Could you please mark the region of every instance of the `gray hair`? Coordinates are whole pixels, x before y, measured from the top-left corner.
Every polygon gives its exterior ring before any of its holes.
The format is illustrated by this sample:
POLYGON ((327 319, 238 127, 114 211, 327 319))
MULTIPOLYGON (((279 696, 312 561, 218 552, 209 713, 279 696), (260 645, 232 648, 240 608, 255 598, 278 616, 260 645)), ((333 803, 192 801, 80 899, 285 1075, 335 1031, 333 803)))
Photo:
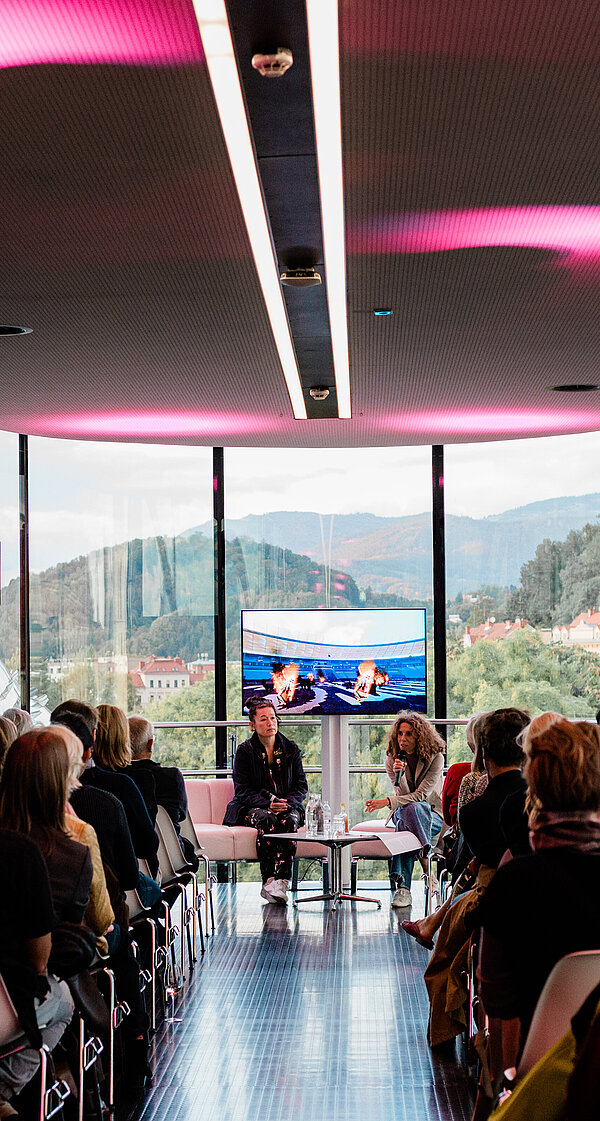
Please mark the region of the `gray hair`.
POLYGON ((152 722, 141 716, 136 715, 128 717, 130 744, 133 760, 145 754, 149 744, 154 737, 154 728, 152 722))
POLYGON ((10 720, 15 726, 19 736, 34 728, 32 717, 28 711, 14 707, 6 710, 2 715, 10 720))

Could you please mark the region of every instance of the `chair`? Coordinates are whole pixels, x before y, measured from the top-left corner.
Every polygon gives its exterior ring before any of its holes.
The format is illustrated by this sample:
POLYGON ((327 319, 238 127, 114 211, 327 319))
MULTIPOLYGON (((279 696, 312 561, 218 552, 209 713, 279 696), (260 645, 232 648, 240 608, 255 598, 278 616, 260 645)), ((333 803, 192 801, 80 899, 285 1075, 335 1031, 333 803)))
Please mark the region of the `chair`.
MULTIPOLYGON (((156 826, 156 831, 159 841, 159 846, 157 854, 165 917, 172 929, 170 910, 178 897, 180 904, 180 969, 182 982, 185 977, 185 957, 186 935, 188 943, 188 955, 191 969, 192 963, 192 953, 190 933, 190 927, 193 923, 194 910, 188 906, 187 888, 190 883, 189 867, 186 863, 187 874, 180 874, 175 871, 164 837, 159 824, 159 817, 157 813, 156 826)), ((169 942, 172 947, 175 938, 170 937, 169 942)))
POLYGON ((539 997, 527 1036, 517 1071, 517 1079, 521 1079, 539 1060, 570 1028, 570 1021, 592 991, 600 982, 600 950, 590 950, 571 953, 559 960, 553 968, 539 997))
POLYGON ((210 929, 214 934, 215 926, 212 890, 216 881, 210 872, 210 861, 198 839, 190 811, 188 807, 186 818, 180 824, 180 832, 194 847, 194 851, 199 860, 203 862, 205 870, 205 924, 207 935, 209 930, 209 906, 210 908, 210 929))
POLYGON ((199 892, 196 870, 188 864, 183 854, 176 831, 171 818, 165 808, 159 805, 156 820, 156 829, 165 845, 170 864, 174 874, 178 876, 184 886, 192 886, 192 923, 193 935, 192 942, 193 950, 191 955, 190 968, 196 957, 197 929, 199 929, 201 949, 202 954, 205 949, 202 923, 200 914, 201 902, 205 901, 205 896, 199 892))
POLYGON ((151 916, 149 910, 145 907, 136 889, 130 889, 125 893, 129 916, 129 928, 132 934, 136 934, 136 929, 147 924, 150 934, 150 970, 143 969, 139 957, 139 948, 137 942, 132 940, 132 948, 140 966, 141 991, 145 991, 149 983, 151 991, 151 1004, 150 1025, 152 1033, 156 1031, 156 979, 164 965, 164 961, 166 954, 165 947, 157 945, 156 922, 151 916))
MULTIPOLYGON (((22 1050, 31 1049, 30 1041, 25 1037, 14 1006, 2 977, 0 975, 0 1058, 5 1058, 22 1050)), ((55 1079, 48 1086, 48 1078, 50 1054, 48 1047, 44 1043, 39 1050, 40 1060, 40 1077, 41 1075, 39 1121, 49 1121, 62 1107, 71 1092, 68 1085, 63 1079, 55 1079)))

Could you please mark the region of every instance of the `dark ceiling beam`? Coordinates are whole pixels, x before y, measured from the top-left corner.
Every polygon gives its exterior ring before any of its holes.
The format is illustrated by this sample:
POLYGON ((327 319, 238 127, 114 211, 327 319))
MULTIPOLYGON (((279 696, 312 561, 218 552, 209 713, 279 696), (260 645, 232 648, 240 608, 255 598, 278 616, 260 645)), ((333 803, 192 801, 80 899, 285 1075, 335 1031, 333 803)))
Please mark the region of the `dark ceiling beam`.
POLYGON ((268 0, 227 0, 229 21, 267 213, 280 272, 296 267, 315 267, 324 282, 317 287, 295 288, 283 285, 282 289, 309 419, 329 419, 338 415, 324 263, 319 190, 305 5, 303 0, 289 0, 285 5, 268 0), (274 51, 279 47, 289 47, 293 55, 293 67, 279 78, 263 78, 252 66, 252 56, 258 52, 274 51), (309 391, 313 386, 327 386, 331 392, 325 401, 314 401, 309 391))

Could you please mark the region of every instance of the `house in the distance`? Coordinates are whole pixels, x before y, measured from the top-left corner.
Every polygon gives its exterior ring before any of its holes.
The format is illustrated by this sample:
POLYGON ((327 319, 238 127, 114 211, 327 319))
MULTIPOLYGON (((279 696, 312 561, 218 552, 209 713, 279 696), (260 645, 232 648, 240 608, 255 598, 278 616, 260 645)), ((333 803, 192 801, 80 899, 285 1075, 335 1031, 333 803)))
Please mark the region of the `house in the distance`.
POLYGON ((140 662, 138 669, 131 672, 132 683, 139 697, 142 709, 152 702, 162 700, 166 697, 173 696, 173 691, 190 686, 190 671, 180 657, 166 657, 162 658, 152 655, 145 661, 140 662))
POLYGON ((553 641, 566 645, 575 645, 596 653, 600 653, 600 612, 596 610, 590 610, 579 613, 575 619, 569 624, 557 624, 552 631, 553 641))
POLYGON ((145 708, 151 703, 172 696, 175 690, 200 684, 209 672, 214 672, 215 663, 204 658, 186 664, 180 657, 160 657, 152 655, 144 661, 139 662, 138 666, 130 671, 130 677, 139 699, 141 707, 145 708))
POLYGON ((470 648, 476 641, 490 640, 494 641, 509 638, 520 630, 526 630, 533 633, 535 629, 527 620, 516 618, 514 622, 506 620, 498 623, 493 617, 477 627, 466 627, 463 636, 463 645, 465 649, 470 648))

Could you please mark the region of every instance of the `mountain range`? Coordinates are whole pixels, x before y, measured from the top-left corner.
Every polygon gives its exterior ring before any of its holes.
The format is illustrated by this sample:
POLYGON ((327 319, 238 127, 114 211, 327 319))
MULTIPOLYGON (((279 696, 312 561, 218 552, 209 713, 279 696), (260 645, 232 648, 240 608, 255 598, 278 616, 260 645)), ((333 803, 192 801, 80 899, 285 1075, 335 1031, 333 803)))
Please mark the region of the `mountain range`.
MULTIPOLYGON (((430 597, 432 585, 431 562, 431 514, 427 513, 398 517, 387 517, 370 514, 325 515, 312 512, 275 511, 270 513, 226 520, 226 535, 229 540, 236 538, 267 542, 340 569, 352 575, 359 586, 416 598, 430 597)), ((509 587, 518 585, 522 565, 533 557, 537 546, 543 539, 564 540, 570 531, 596 522, 600 514, 600 493, 539 501, 482 518, 446 514, 446 550, 447 594, 451 597, 492 584, 509 587)), ((186 531, 185 537, 199 532, 212 537, 212 521, 186 531)))

